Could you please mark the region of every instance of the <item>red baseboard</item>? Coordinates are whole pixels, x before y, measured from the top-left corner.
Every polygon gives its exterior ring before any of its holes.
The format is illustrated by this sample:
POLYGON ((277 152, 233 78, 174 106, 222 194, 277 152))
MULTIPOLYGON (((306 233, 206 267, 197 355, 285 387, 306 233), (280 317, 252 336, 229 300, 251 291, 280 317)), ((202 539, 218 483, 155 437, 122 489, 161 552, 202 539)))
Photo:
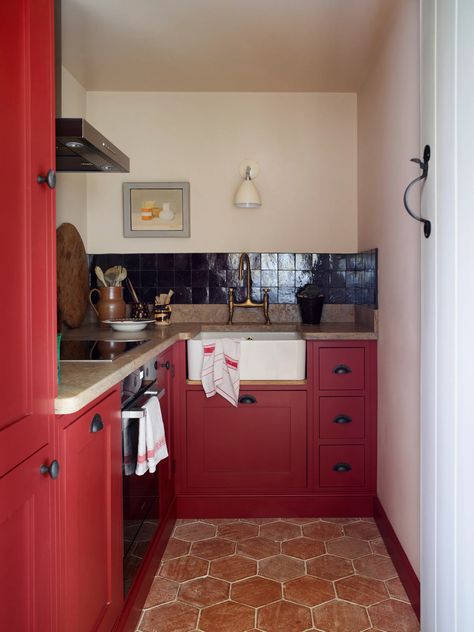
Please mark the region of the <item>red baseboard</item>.
POLYGON ((410 601, 419 620, 420 618, 420 582, 410 563, 408 558, 378 498, 374 497, 374 503, 373 514, 382 537, 410 601))
POLYGON ((113 632, 134 632, 139 622, 140 617, 142 613, 142 609, 147 597, 155 575, 174 526, 176 518, 176 506, 174 501, 155 536, 154 540, 140 569, 125 602, 119 619, 116 623, 113 632))
POLYGON ((178 495, 177 500, 177 518, 241 518, 248 517, 321 517, 372 516, 374 496, 370 494, 352 495, 315 495, 214 495, 178 495))

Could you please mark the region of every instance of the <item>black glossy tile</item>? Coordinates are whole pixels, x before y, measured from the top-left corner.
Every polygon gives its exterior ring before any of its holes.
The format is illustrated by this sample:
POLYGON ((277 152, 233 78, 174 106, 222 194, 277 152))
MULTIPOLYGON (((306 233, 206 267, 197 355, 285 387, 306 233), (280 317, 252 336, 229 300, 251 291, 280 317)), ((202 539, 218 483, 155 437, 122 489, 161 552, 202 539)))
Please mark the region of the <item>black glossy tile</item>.
POLYGON ((312 282, 316 285, 320 287, 325 287, 325 288, 329 287, 329 272, 325 271, 321 270, 323 271, 315 271, 313 274, 313 280, 312 282))
POLYGON ((319 271, 325 271, 329 270, 329 254, 318 254, 316 253, 312 255, 312 266, 314 270, 319 271))
POLYGON ((260 286, 256 285, 251 287, 251 297, 253 301, 258 302, 262 302, 263 300, 263 294, 262 289, 260 286))
POLYGON ((335 288, 330 288, 328 295, 327 302, 334 304, 339 303, 346 303, 346 292, 345 288, 335 288))
POLYGON ((174 270, 174 254, 170 253, 160 253, 156 255, 157 262, 156 262, 158 270, 174 270))
POLYGON ((295 254, 295 270, 310 270, 312 267, 312 253, 307 253, 305 254, 295 254))
POLYGON ((128 273, 129 272, 133 270, 139 270, 140 268, 140 261, 139 254, 137 253, 131 253, 129 254, 125 254, 123 260, 123 264, 127 269, 128 273))
POLYGON ((278 270, 295 271, 295 255, 291 253, 278 253, 278 270))
POLYGON ((295 272, 286 270, 282 271, 278 270, 278 286, 281 287, 286 286, 290 286, 295 287, 295 272))
POLYGON ((191 279, 191 286, 194 288, 203 287, 207 287, 209 284, 209 270, 197 270, 193 269, 191 279))
POLYGON ((346 271, 346 255, 336 254, 329 254, 329 269, 335 271, 346 271))
POLYGON ((142 286, 140 296, 141 300, 146 302, 149 303, 154 303, 154 299, 157 293, 157 288, 155 287, 151 287, 147 288, 142 286))
POLYGON ((363 271, 365 263, 363 254, 360 253, 356 255, 355 265, 355 269, 358 271, 363 271))
POLYGON ((192 303, 192 291, 191 287, 175 287, 175 293, 173 297, 173 302, 179 304, 188 304, 192 303))
POLYGON ((239 268, 240 257, 240 253, 229 253, 227 256, 227 269, 230 270, 234 270, 239 268))
POLYGON ((269 287, 269 300, 270 304, 278 304, 278 287, 269 287))
POLYGON ((156 270, 156 254, 147 253, 145 254, 139 254, 139 262, 140 270, 156 270))
POLYGON ((215 269, 220 270, 227 270, 227 261, 228 257, 227 253, 218 253, 216 254, 215 265, 215 269))
POLYGON ((192 269, 192 257, 191 253, 174 253, 174 267, 176 271, 184 271, 192 269))
POLYGON ((140 287, 156 287, 158 283, 157 278, 157 272, 154 270, 142 270, 140 273, 140 287))
POLYGON ((277 253, 261 253, 261 270, 272 270, 276 271, 278 268, 278 257, 277 253))
POLYGON ((192 270, 209 270, 208 261, 208 257, 206 253, 193 253, 191 257, 192 270))
POLYGON ((345 288, 346 283, 345 276, 345 272, 330 272, 329 275, 329 284, 331 288, 345 288))
POLYGON ((205 304, 209 303, 209 287, 203 287, 199 288, 194 286, 192 289, 192 303, 199 304, 205 304))
POLYGON ((294 287, 289 287, 281 286, 278 290, 278 302, 281 304, 296 304, 296 295, 294 287))
POLYGON ((351 304, 351 303, 355 303, 356 290, 357 289, 353 287, 351 288, 347 288, 346 286, 345 295, 345 302, 351 304))
POLYGON ((175 273, 175 285, 179 287, 190 286, 191 286, 191 272, 190 270, 180 271, 176 270, 175 273))
POLYGON ((355 253, 353 256, 352 254, 346 256, 346 270, 348 271, 352 271, 356 270, 356 257, 355 253))
POLYGON ((248 252, 251 265, 251 267, 252 271, 261 269, 261 254, 259 253, 249 253, 248 252))
POLYGON ((257 269, 252 269, 251 276, 251 281, 253 286, 261 286, 261 270, 257 269))
POLYGON ((263 270, 262 268, 261 275, 261 283, 262 287, 266 287, 275 286, 275 288, 278 284, 278 274, 277 270, 263 270))
POLYGON ((227 270, 226 273, 226 279, 227 287, 235 287, 233 288, 240 286, 239 275, 238 270, 227 270))
POLYGON ((226 288, 222 287, 209 287, 209 303, 214 304, 227 304, 227 292, 226 288))
POLYGON ((226 287, 227 284, 226 271, 225 269, 213 269, 209 271, 209 278, 208 282, 210 287, 226 287))
POLYGON ((304 285, 312 283, 313 278, 313 274, 311 271, 297 270, 295 274, 295 283, 296 287, 303 287, 304 285))
POLYGON ((175 274, 173 270, 161 270, 161 268, 158 272, 158 286, 167 286, 172 289, 175 284, 175 274))
POLYGON ((353 271, 346 271, 345 275, 346 281, 346 288, 351 289, 349 288, 354 288, 359 286, 361 282, 361 273, 353 271))

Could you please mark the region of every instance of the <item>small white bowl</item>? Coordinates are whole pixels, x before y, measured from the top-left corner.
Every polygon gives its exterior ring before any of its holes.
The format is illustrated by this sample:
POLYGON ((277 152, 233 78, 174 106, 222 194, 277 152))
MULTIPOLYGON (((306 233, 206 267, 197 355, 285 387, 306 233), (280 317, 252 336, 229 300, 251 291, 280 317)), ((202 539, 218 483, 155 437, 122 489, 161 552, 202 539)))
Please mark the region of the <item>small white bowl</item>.
POLYGON ((114 319, 110 320, 106 320, 100 321, 105 324, 109 324, 115 331, 126 332, 135 332, 140 331, 146 328, 148 324, 154 323, 154 319, 135 320, 133 319, 114 319))

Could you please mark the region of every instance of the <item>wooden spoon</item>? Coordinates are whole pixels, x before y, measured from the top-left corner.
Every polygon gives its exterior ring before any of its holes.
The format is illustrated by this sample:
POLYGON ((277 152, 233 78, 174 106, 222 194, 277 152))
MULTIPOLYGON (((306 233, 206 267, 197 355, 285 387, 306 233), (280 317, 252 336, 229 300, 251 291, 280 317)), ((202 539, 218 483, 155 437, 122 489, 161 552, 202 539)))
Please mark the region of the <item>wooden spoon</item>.
POLYGON ((104 274, 102 270, 99 266, 96 266, 95 268, 95 272, 98 279, 101 284, 105 287, 107 286, 107 283, 104 277, 104 274))

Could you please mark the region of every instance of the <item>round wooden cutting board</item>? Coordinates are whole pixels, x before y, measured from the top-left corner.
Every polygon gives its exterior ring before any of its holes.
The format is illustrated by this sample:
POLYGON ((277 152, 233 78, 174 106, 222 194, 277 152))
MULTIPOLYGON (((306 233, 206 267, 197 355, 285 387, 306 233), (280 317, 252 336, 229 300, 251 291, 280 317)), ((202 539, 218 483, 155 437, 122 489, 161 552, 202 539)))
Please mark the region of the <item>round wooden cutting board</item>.
POLYGON ((59 316, 70 328, 76 328, 80 326, 85 316, 88 304, 89 284, 88 258, 80 235, 75 226, 69 223, 64 223, 57 228, 57 293, 59 316))

